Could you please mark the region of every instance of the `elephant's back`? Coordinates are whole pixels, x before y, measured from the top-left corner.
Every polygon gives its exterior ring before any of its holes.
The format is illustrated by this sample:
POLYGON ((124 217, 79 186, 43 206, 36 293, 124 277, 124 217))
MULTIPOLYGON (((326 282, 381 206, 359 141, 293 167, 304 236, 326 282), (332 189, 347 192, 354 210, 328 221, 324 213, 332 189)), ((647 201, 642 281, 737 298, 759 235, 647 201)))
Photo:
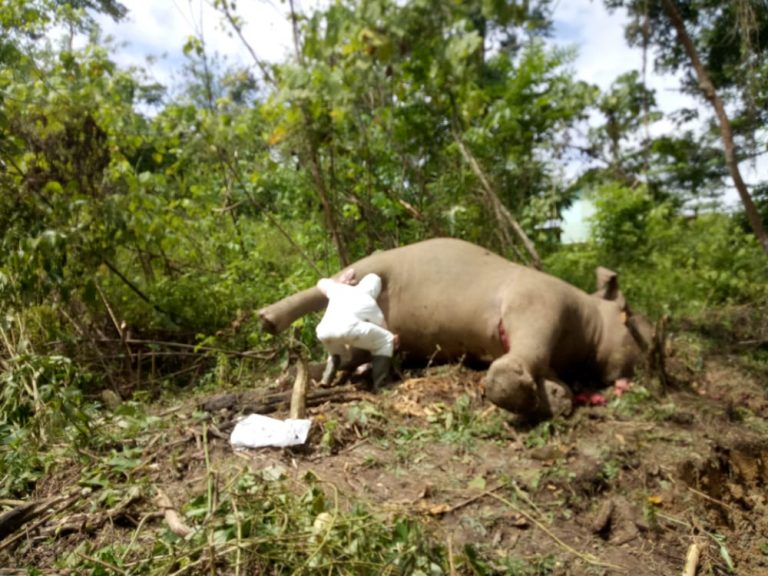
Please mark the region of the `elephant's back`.
POLYGON ((353 265, 360 274, 375 272, 384 279, 384 289, 380 303, 386 314, 390 329, 400 335, 403 350, 418 356, 452 359, 465 355, 490 360, 504 352, 497 332, 504 287, 514 285, 523 268, 483 248, 461 240, 443 238, 430 240, 375 254, 353 265))

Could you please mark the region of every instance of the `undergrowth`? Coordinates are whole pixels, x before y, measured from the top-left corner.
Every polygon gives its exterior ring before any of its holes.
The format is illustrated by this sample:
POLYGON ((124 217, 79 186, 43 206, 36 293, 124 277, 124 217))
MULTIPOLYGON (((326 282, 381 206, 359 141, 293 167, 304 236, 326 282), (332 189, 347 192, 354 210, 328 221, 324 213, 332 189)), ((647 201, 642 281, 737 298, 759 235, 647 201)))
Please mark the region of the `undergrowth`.
MULTIPOLYGON (((29 501, 56 495, 50 507, 56 526, 15 542, 14 559, 29 557, 32 574, 37 565, 92 574, 418 574, 508 574, 520 576, 541 576, 555 572, 555 561, 549 556, 521 559, 512 554, 502 556, 484 545, 455 547, 434 533, 430 524, 422 515, 382 509, 308 473, 296 478, 289 466, 257 470, 244 466, 224 465, 211 444, 216 419, 194 409, 196 390, 164 393, 170 407, 153 406, 151 394, 140 394, 111 406, 87 393, 93 377, 64 355, 43 355, 6 330, 4 347, 14 352, 4 358, 0 396, 0 498, 29 501), (181 483, 186 489, 171 495, 189 534, 176 535, 164 520, 165 509, 155 502, 159 492, 181 483), (91 535, 69 544, 65 536, 73 533, 91 535), (49 549, 59 557, 53 562, 39 556, 49 549)), ((325 434, 316 447, 321 455, 344 448, 350 430, 399 455, 391 461, 407 462, 436 443, 447 446, 458 456, 473 451, 480 439, 508 443, 516 436, 503 412, 479 410, 469 396, 459 396, 454 403, 433 403, 423 420, 393 422, 382 405, 359 401, 321 424, 325 434)), ((760 343, 765 326, 762 315, 738 309, 702 317, 691 317, 685 332, 677 336, 677 358, 700 373, 705 357, 724 344, 737 347, 744 341, 760 343)), ((610 401, 605 413, 618 418, 663 421, 677 412, 675 406, 664 400, 656 382, 646 378, 630 391, 610 401)), ((572 422, 556 420, 528 429, 520 439, 527 450, 567 439, 572 422)), ((220 383, 239 380, 215 365, 206 380, 208 392, 220 383)), ((621 473, 621 461, 606 460, 600 473, 608 480, 621 473)), ((759 346, 749 356, 758 367, 762 363, 759 346)), ((479 476, 472 489, 491 490, 479 476)))

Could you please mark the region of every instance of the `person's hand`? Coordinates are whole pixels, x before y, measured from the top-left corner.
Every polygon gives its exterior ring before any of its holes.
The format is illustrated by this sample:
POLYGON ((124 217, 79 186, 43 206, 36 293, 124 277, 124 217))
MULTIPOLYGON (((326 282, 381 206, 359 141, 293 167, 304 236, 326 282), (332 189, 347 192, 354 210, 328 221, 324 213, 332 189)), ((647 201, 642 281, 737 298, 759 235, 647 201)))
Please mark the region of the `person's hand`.
POLYGON ((350 268, 341 273, 338 279, 338 282, 344 284, 354 284, 355 278, 355 273, 354 269, 350 268))

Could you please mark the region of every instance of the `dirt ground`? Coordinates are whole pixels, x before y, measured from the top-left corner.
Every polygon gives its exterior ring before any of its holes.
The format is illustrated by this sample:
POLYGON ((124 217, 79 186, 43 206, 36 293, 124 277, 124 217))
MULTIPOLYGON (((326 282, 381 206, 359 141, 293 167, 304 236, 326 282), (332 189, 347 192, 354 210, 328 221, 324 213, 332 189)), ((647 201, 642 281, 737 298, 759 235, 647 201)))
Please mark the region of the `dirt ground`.
MULTIPOLYGON (((310 470, 324 485, 334 487, 346 507, 360 501, 380 511, 417 516, 437 539, 458 552, 468 543, 499 560, 512 555, 524 561, 541 564, 540 574, 571 575, 681 575, 692 544, 701 550, 695 574, 768 575, 768 408, 766 363, 756 364, 732 347, 704 349, 683 330, 668 342, 667 369, 671 380, 664 390, 656 379, 640 377, 629 392, 603 391, 606 405, 580 406, 570 418, 534 425, 519 421, 481 399, 481 373, 457 365, 412 372, 380 393, 357 392, 342 403, 332 399, 308 411, 315 421, 307 447, 295 450, 267 449, 233 452, 226 438, 239 406, 212 409, 206 454, 218 470, 246 465, 255 470, 276 469, 300 483, 310 470)), ((205 486, 205 455, 192 417, 204 399, 157 408, 162 417, 176 419, 175 436, 163 436, 163 446, 142 447, 148 471, 176 503, 190 500, 205 486)), ((52 538, 44 523, 37 527, 47 539, 31 533, 26 540, 0 551, 0 575, 35 566, 43 572, 51 569, 55 557, 76 546, 81 538, 125 538, 142 514, 154 507, 146 500, 123 518, 104 523, 91 531, 71 529, 52 538)), ((56 469, 38 485, 37 498, 56 496, 77 477, 77 470, 56 469)), ((163 523, 161 512, 146 521, 163 523)))

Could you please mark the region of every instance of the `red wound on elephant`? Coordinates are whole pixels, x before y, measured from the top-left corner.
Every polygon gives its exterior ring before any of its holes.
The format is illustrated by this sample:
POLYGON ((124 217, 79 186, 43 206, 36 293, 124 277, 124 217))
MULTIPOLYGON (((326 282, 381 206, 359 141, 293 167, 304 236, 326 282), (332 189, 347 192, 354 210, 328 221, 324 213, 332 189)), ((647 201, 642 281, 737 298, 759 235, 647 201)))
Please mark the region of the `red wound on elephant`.
POLYGON ((506 353, 510 351, 510 348, 508 336, 503 324, 503 319, 499 320, 498 328, 499 336, 503 350, 506 353))

